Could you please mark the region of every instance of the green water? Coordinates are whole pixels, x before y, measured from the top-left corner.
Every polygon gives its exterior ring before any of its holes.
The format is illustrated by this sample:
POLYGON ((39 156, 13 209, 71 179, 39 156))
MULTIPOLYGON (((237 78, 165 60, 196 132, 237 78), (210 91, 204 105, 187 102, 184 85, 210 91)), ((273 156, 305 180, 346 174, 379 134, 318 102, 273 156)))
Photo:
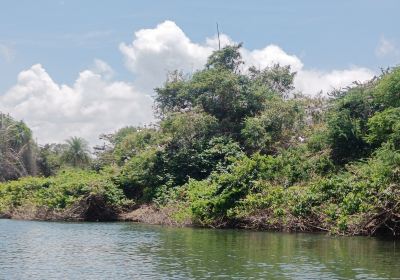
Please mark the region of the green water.
POLYGON ((172 228, 124 223, 59 223, 0 220, 0 279, 184 279, 366 279, 400 279, 400 244, 395 242, 363 237, 333 237, 317 234, 293 234, 231 230, 194 229, 190 228, 172 228))

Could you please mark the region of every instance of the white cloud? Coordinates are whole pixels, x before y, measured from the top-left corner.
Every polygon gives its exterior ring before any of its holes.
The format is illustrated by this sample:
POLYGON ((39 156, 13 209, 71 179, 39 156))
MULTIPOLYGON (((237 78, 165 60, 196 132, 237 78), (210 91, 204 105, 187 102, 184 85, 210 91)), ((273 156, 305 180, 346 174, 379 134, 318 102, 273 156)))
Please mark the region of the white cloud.
POLYGON ((110 80, 111 80, 114 75, 115 72, 114 71, 107 63, 99 59, 95 59, 94 62, 94 64, 91 70, 95 73, 103 76, 105 79, 110 80))
POLYGON ((400 50, 397 49, 394 42, 388 39, 383 36, 380 40, 375 52, 378 57, 385 57, 390 55, 394 55, 397 56, 400 54, 400 50))
POLYGON ((303 70, 299 71, 296 77, 294 82, 296 89, 310 95, 317 93, 321 91, 327 93, 335 89, 340 89, 349 86, 351 86, 354 81, 363 82, 370 79, 375 75, 372 71, 366 68, 354 67, 349 69, 343 70, 334 70, 329 72, 325 72, 316 70, 303 70))
MULTIPOLYGON (((133 41, 129 44, 121 43, 119 48, 124 57, 127 68, 134 73, 135 82, 113 81, 114 70, 104 61, 96 60, 91 68, 80 73, 73 85, 57 84, 40 64, 35 65, 19 74, 17 84, 0 97, 0 111, 8 112, 18 119, 24 119, 33 130, 40 143, 56 141, 60 142, 73 135, 84 137, 94 144, 99 134, 111 132, 123 126, 150 123, 153 119, 151 96, 154 88, 161 85, 165 80, 168 71, 177 69, 189 72, 202 68, 211 52, 218 48, 218 40, 216 36, 207 39, 202 44, 191 41, 181 29, 172 21, 166 21, 151 29, 143 29, 135 32, 133 41)), ((326 92, 334 88, 341 88, 349 85, 354 81, 365 81, 373 76, 373 72, 368 69, 354 66, 347 69, 327 71, 327 72, 307 69, 297 55, 289 54, 277 45, 269 45, 261 49, 250 50, 245 48, 241 49, 246 67, 253 65, 262 68, 278 63, 291 66, 298 73, 295 82, 296 88, 307 94, 316 94, 322 90, 326 92)), ((228 36, 222 33, 220 39, 222 47, 235 42, 228 36)))
MULTIPOLYGON (((165 80, 167 72, 178 69, 187 72, 191 72, 202 67, 213 50, 218 49, 218 40, 216 36, 206 39, 205 43, 198 43, 192 42, 178 26, 173 21, 166 21, 151 29, 143 29, 136 32, 133 42, 129 44, 121 43, 120 49, 124 56, 126 65, 136 76, 137 85, 148 91, 157 86, 161 85, 165 80)), ((370 70, 362 67, 353 66, 348 69, 334 70, 325 72, 316 70, 308 70, 303 64, 299 57, 295 55, 287 53, 277 45, 272 44, 260 49, 250 50, 243 47, 241 51, 245 63, 245 67, 254 66, 262 68, 278 63, 282 65, 290 65, 293 71, 298 73, 295 80, 295 84, 297 88, 307 94, 315 94, 321 91, 327 92, 335 88, 342 88, 351 85, 353 81, 364 81, 372 78, 374 73, 370 70)), ((220 38, 222 47, 223 45, 235 43, 227 34, 221 34, 220 38)))
POLYGON ((80 73, 73 86, 56 84, 40 64, 33 65, 30 69, 23 71, 19 74, 17 84, 0 97, 0 111, 9 112, 16 118, 25 120, 32 129, 39 142, 60 142, 74 135, 84 137, 92 143, 95 143, 99 134, 113 131, 120 127, 127 125, 144 123, 152 120, 152 113, 150 109, 153 103, 149 96, 136 90, 132 84, 118 81, 109 81, 104 75, 104 69, 110 69, 104 62, 96 61, 103 73, 86 70, 80 73))
POLYGON ((290 65, 293 71, 299 71, 303 69, 303 64, 299 58, 294 55, 290 55, 285 52, 279 47, 275 45, 269 45, 264 48, 259 50, 257 49, 252 51, 245 49, 242 50, 242 55, 245 62, 247 66, 255 66, 261 69, 278 63, 282 65, 290 65))
POLYGON ((136 32, 134 41, 128 45, 124 43, 120 43, 120 49, 124 56, 126 65, 132 72, 136 74, 136 82, 142 89, 150 90, 154 87, 162 84, 165 80, 168 71, 179 69, 188 72, 201 68, 204 64, 208 56, 214 49, 210 46, 193 43, 175 23, 171 21, 165 21, 153 29, 143 29, 136 32))
POLYGON ((14 49, 9 46, 5 44, 0 43, 0 57, 2 57, 6 62, 10 62, 14 59, 15 55, 15 53, 14 49))

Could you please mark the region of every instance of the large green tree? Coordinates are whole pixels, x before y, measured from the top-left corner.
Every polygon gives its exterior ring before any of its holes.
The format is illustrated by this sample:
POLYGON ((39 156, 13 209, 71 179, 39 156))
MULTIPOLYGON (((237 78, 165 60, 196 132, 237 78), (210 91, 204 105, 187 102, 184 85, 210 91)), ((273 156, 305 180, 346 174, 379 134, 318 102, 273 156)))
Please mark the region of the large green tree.
POLYGON ((8 115, 0 113, 0 181, 14 179, 24 176, 31 175, 35 175, 37 171, 35 159, 36 157, 36 145, 33 140, 31 130, 21 121, 16 121, 8 115))
POLYGON ((87 166, 90 162, 90 153, 87 141, 85 139, 78 137, 71 137, 70 139, 66 140, 66 145, 67 145, 63 155, 63 158, 67 164, 69 164, 74 167, 78 167, 82 168, 87 166))

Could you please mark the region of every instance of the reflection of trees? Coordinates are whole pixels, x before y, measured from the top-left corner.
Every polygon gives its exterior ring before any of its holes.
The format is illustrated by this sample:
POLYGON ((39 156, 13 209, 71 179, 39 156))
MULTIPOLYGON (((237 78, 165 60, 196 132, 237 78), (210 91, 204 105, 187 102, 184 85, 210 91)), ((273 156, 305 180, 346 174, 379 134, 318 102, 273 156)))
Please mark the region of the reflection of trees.
POLYGON ((228 278, 237 277, 241 278, 268 279, 296 279, 305 277, 314 279, 349 278, 353 279, 362 274, 366 277, 395 277, 400 275, 400 270, 396 261, 400 255, 393 250, 393 243, 374 239, 360 238, 338 238, 321 235, 269 233, 261 232, 249 232, 229 230, 177 229, 169 228, 162 231, 160 237, 162 242, 156 256, 159 271, 188 278, 216 277, 224 275, 228 278), (385 255, 392 251, 390 258, 385 255))
POLYGON ((398 263, 400 251, 395 248, 396 243, 367 238, 345 238, 306 234, 292 234, 230 230, 218 230, 183 228, 173 228, 125 223, 37 223, 0 220, 0 235, 4 241, 0 246, 0 278, 21 279, 36 275, 36 279, 59 279, 67 276, 73 279, 205 279, 382 279, 397 279, 400 274, 398 263), (10 264, 9 268, 3 264, 10 264))

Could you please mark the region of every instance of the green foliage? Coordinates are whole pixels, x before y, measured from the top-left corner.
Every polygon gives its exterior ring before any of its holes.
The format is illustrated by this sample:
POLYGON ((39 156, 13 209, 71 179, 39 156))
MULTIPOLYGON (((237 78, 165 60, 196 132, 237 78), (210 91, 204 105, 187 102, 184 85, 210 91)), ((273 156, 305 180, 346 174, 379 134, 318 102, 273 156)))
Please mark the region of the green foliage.
POLYGON ((239 51, 240 45, 235 46, 228 46, 219 51, 215 52, 209 59, 206 69, 197 72, 189 79, 185 79, 181 73, 174 72, 170 75, 164 87, 155 89, 157 93, 156 100, 156 107, 163 118, 172 112, 184 112, 200 110, 216 118, 219 122, 219 128, 222 133, 229 134, 237 140, 242 128, 242 122, 247 117, 254 116, 262 111, 266 103, 271 96, 278 94, 285 94, 292 89, 292 85, 294 74, 290 72, 290 68, 277 66, 271 67, 259 72, 253 69, 251 75, 244 75, 239 73, 238 68, 242 64, 240 52, 239 51), (281 79, 278 77, 281 72, 285 77, 281 79))
POLYGON ((377 105, 381 108, 396 107, 400 107, 400 67, 396 67, 398 68, 394 68, 383 74, 376 87, 376 89, 374 92, 374 96, 376 100, 377 105))
POLYGON ((39 147, 39 153, 38 151, 37 161, 38 167, 40 172, 42 176, 48 177, 52 175, 55 175, 58 170, 62 167, 64 163, 63 160, 63 156, 66 150, 67 146, 64 144, 47 144, 42 147, 39 147))
POLYGON ((267 154, 276 153, 279 148, 285 148, 287 147, 300 136, 304 125, 304 105, 302 104, 302 100, 297 100, 295 99, 287 101, 281 99, 275 98, 270 100, 260 115, 254 117, 250 117, 245 120, 245 124, 242 130, 242 137, 244 141, 246 149, 252 152, 259 152, 267 154))
POLYGON ((111 180, 107 174, 98 174, 98 173, 74 169, 61 170, 56 176, 47 178, 33 177, 27 177, 19 180, 0 184, 0 213, 8 213, 25 206, 33 206, 37 208, 44 207, 54 210, 61 210, 66 209, 75 203, 91 195, 101 195, 105 197, 106 203, 113 207, 122 207, 129 202, 125 197, 122 192, 111 180))
POLYGON ((395 144, 397 148, 400 148, 400 108, 390 108, 377 113, 368 120, 368 126, 369 132, 367 136, 366 135, 366 140, 371 144, 378 147, 383 143, 389 141, 394 144, 395 144))
POLYGON ((208 176, 212 170, 217 169, 221 170, 231 163, 231 158, 238 157, 242 153, 239 145, 229 138, 217 136, 217 119, 201 111, 192 111, 185 113, 181 112, 171 113, 161 122, 161 127, 159 132, 152 129, 144 129, 129 133, 116 144, 113 151, 115 156, 123 166, 120 174, 117 178, 118 182, 128 197, 134 198, 144 201, 150 201, 159 191, 167 186, 178 186, 187 182, 189 178, 202 179, 208 176))
POLYGON ((174 71, 169 74, 166 82, 163 87, 157 88, 155 90, 157 94, 155 100, 157 112, 161 117, 165 116, 169 112, 177 112, 191 108, 194 100, 192 98, 188 93, 187 88, 187 81, 184 80, 183 74, 177 71, 174 71))
POLYGON ((169 137, 171 142, 175 142, 184 145, 190 144, 196 141, 203 141, 209 138, 216 133, 217 125, 217 119, 210 115, 201 111, 192 111, 185 113, 173 113, 169 115, 166 119, 161 122, 161 127, 162 133, 169 137))
MULTIPOLYGON (((202 163, 200 165, 208 176, 212 171, 220 171, 218 172, 226 171, 230 165, 234 163, 238 159, 245 155, 244 154, 239 144, 228 137, 221 136, 212 138, 206 145, 205 149, 200 152, 199 157, 202 163)), ((199 177, 195 179, 200 179, 199 177)))
MULTIPOLYGON (((229 207, 226 211, 225 221, 237 222, 250 220, 257 221, 252 227, 263 227, 277 229, 304 230, 324 230, 336 233, 355 234, 373 234, 383 230, 391 234, 398 234, 399 229, 396 218, 400 212, 398 201, 400 197, 399 182, 399 172, 400 154, 389 146, 385 146, 377 151, 371 159, 366 162, 349 165, 346 170, 336 174, 331 173, 330 176, 305 178, 291 186, 287 187, 267 176, 263 178, 258 178, 250 183, 251 187, 232 203, 224 205, 229 207)), ((218 186, 216 179, 212 184, 205 181, 193 183, 195 195, 193 214, 205 224, 222 223, 217 219, 223 217, 221 213, 210 215, 218 186), (203 193, 198 191, 203 189, 203 193)), ((254 173, 252 169, 247 169, 248 176, 254 173)))
MULTIPOLYGON (((281 154, 275 157, 256 154, 251 157, 243 157, 233 162, 226 171, 213 173, 208 179, 201 181, 192 180, 187 184, 188 199, 192 208, 193 216, 198 223, 205 224, 221 223, 229 219, 243 216, 239 209, 243 206, 249 210, 248 202, 253 206, 257 205, 262 208, 268 206, 271 199, 264 196, 266 188, 265 185, 272 188, 281 196, 285 189, 318 178, 323 175, 326 175, 334 170, 334 166, 327 154, 313 155, 307 152, 305 146, 300 146, 299 148, 288 150, 281 154), (250 200, 244 203, 243 200, 250 200)), ((283 204, 279 207, 285 207, 283 204)), ((253 208, 254 211, 259 208, 253 208)))
POLYGON ((32 135, 31 130, 27 127, 25 123, 16 121, 8 115, 6 115, 0 112, 0 181, 16 179, 23 176, 34 175, 37 173, 35 154, 36 145, 32 139, 32 135))
POLYGON ((120 129, 112 134, 103 134, 99 136, 99 139, 103 141, 103 143, 94 147, 94 158, 91 162, 91 168, 98 171, 118 163, 120 165, 128 159, 134 153, 137 148, 135 145, 139 145, 141 148, 147 141, 140 141, 139 137, 131 136, 137 133, 145 128, 143 128, 128 126, 120 129), (126 141, 125 138, 129 138, 126 141))
POLYGON ((116 182, 123 190, 126 196, 130 198, 134 198, 139 200, 148 201, 153 195, 156 187, 161 185, 167 181, 167 176, 161 168, 160 160, 160 156, 157 150, 147 150, 133 157, 125 164, 120 173, 116 178, 116 182))
POLYGON ((201 154, 207 147, 209 142, 216 133, 217 121, 214 117, 202 112, 189 112, 187 113, 176 113, 171 115, 161 123, 161 129, 168 139, 161 154, 163 169, 165 173, 172 181, 174 185, 181 185, 187 182, 188 178, 202 178, 208 175, 209 171, 205 162, 201 154))
POLYGON ((159 142, 159 133, 155 129, 149 128, 144 128, 140 129, 138 128, 133 132, 127 133, 123 138, 119 139, 116 143, 113 151, 116 161, 119 165, 123 165, 123 163, 127 161, 134 156, 151 147, 155 145, 159 142))
POLYGON ((115 134, 111 135, 108 135, 109 141, 116 145, 120 144, 126 136, 136 133, 138 130, 138 128, 136 127, 129 126, 119 129, 115 134))
POLYGON ((275 93, 282 97, 288 97, 289 93, 294 89, 293 83, 296 73, 291 71, 290 66, 281 66, 278 64, 276 64, 271 67, 268 67, 262 70, 256 69, 254 66, 249 68, 250 76, 255 86, 262 87, 264 86, 267 90, 271 90, 275 93))
POLYGON ((330 145, 333 159, 338 163, 345 163, 362 157, 368 155, 369 147, 365 140, 365 136, 367 133, 367 126, 368 118, 372 116, 374 112, 374 107, 371 101, 371 89, 360 85, 359 87, 349 90, 342 96, 332 101, 333 105, 327 117, 327 130, 328 142, 330 145))
POLYGON ((82 168, 88 166, 90 161, 90 154, 88 146, 88 143, 83 138, 75 137, 71 137, 70 139, 66 140, 66 148, 64 152, 62 157, 63 157, 64 162, 74 167, 78 167, 82 168))
POLYGON ((244 64, 239 50, 242 46, 241 42, 240 44, 234 45, 230 45, 226 46, 220 50, 213 52, 209 58, 206 64, 206 68, 225 69, 234 72, 238 71, 241 64, 244 64))
POLYGON ((345 110, 338 112, 331 115, 328 120, 328 140, 330 144, 332 151, 332 158, 338 163, 345 163, 352 160, 357 159, 363 156, 367 148, 367 144, 364 140, 364 134, 362 130, 362 125, 358 119, 351 119, 349 110, 345 110))

